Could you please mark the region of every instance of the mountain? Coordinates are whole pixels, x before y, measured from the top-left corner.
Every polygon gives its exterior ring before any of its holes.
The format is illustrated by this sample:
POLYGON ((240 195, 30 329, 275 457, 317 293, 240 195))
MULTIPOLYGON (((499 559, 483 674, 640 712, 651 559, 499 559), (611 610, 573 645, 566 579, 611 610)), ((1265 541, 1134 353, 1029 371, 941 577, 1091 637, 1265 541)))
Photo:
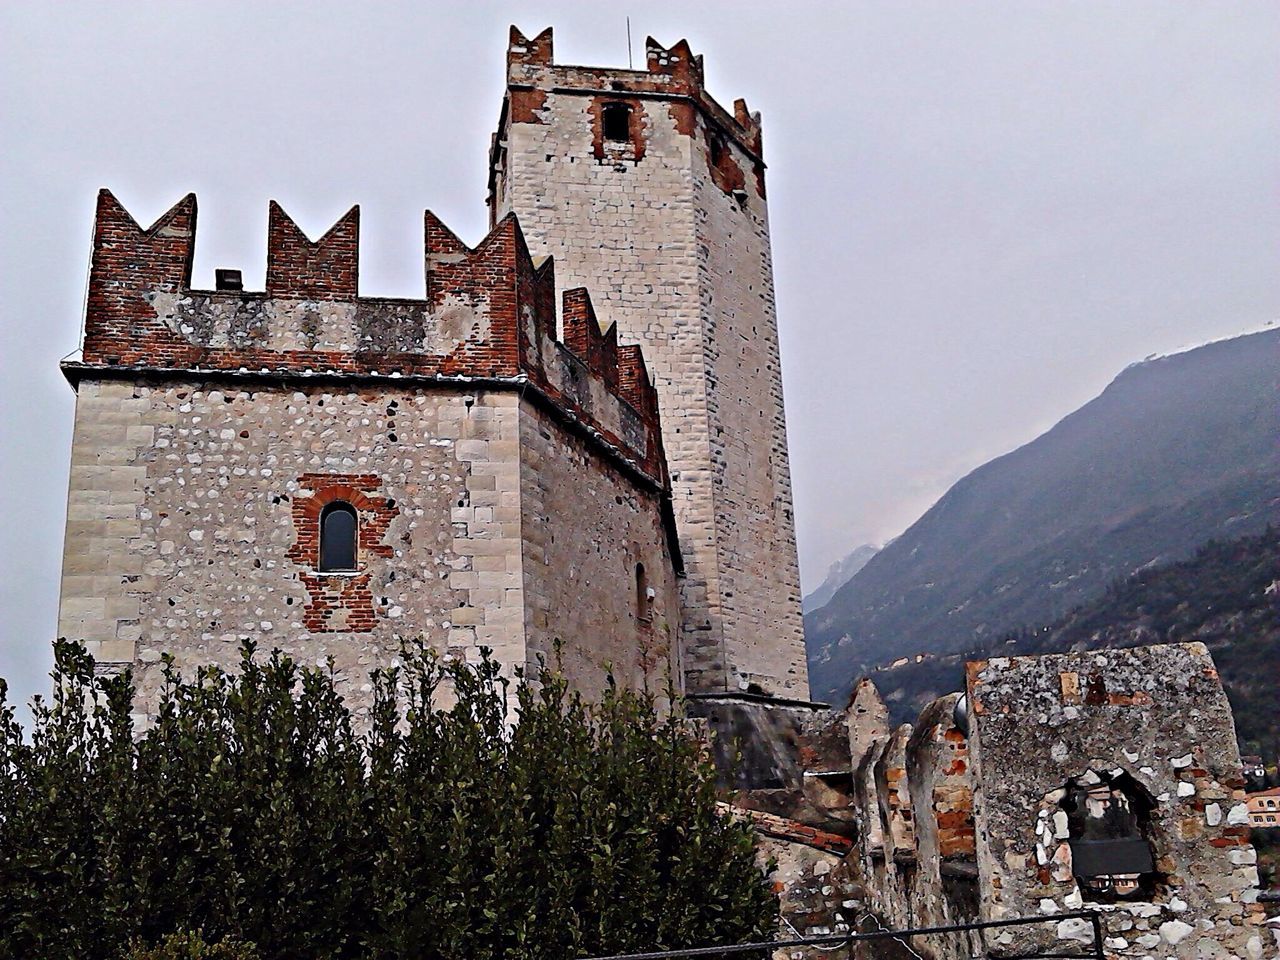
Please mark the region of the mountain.
POLYGON ((861 674, 903 657, 981 649, 1020 627, 1052 623, 1076 607, 1102 594, 1110 583, 1149 566, 1185 558, 1210 539, 1236 539, 1280 521, 1280 330, 1268 330, 1129 366, 1098 396, 1034 441, 979 468, 958 482, 904 534, 881 551, 822 608, 805 615, 811 687, 815 699, 841 701, 861 674))
POLYGON ((879 548, 869 544, 863 544, 830 566, 825 579, 820 586, 802 599, 802 611, 808 613, 825 605, 841 587, 863 568, 870 559, 878 552, 879 548))
POLYGON ((1212 541, 1200 548, 1192 559, 1145 569, 1111 585, 1102 595, 1079 607, 1052 626, 1018 632, 962 654, 930 655, 881 668, 871 674, 897 722, 910 722, 928 701, 964 686, 964 660, 998 655, 1009 656, 1195 641, 1203 642, 1213 655, 1233 709, 1242 752, 1273 756, 1280 752, 1280 716, 1274 706, 1280 702, 1280 536, 1280 529, 1270 528, 1260 534, 1231 541, 1212 541))

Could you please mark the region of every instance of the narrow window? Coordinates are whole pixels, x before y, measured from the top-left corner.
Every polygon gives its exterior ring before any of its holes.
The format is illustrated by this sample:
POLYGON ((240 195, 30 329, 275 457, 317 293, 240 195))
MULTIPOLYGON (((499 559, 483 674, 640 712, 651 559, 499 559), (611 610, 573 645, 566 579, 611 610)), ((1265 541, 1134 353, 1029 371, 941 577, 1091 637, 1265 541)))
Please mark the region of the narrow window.
POLYGON ((603 135, 606 140, 617 142, 627 142, 631 140, 630 127, 631 108, 627 105, 622 103, 610 103, 603 106, 602 117, 603 135))
POLYGON ((709 159, 712 166, 719 166, 724 156, 724 143, 719 133, 714 131, 710 134, 708 145, 709 155, 709 159))
POLYGON ((642 622, 649 622, 651 618, 652 592, 649 585, 644 563, 637 563, 635 568, 636 612, 637 619, 642 622))
POLYGON ((320 532, 319 571, 324 572, 350 572, 356 570, 357 545, 357 515, 355 509, 346 502, 336 501, 326 506, 320 515, 320 532))

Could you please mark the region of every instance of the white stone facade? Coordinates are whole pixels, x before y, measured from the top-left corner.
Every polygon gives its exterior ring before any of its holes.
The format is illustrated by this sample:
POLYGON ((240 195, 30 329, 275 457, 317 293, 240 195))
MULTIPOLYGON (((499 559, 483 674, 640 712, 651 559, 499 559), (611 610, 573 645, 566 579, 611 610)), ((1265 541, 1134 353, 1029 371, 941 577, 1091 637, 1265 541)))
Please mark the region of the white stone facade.
POLYGON ((508 669, 552 661, 559 640, 565 673, 589 695, 599 692, 610 670, 623 684, 661 689, 675 670, 677 590, 655 494, 645 492, 517 392, 400 387, 233 387, 202 383, 150 383, 111 379, 79 383, 59 634, 84 641, 101 665, 133 665, 143 717, 153 708, 161 686, 161 655, 170 654, 184 669, 211 663, 233 668, 243 638, 312 664, 333 658, 341 690, 359 718, 368 710, 368 671, 395 661, 401 640, 422 638, 442 654, 474 660, 486 645, 508 669), (386 554, 361 556, 374 614, 370 630, 308 630, 308 567, 293 554, 301 532, 294 501, 313 494, 303 477, 374 475, 393 515, 381 539, 386 554), (645 622, 636 619, 635 564, 643 562, 653 595, 645 622))
POLYGON ((648 71, 607 70, 553 65, 549 30, 531 42, 513 31, 507 96, 493 150, 491 218, 515 211, 534 253, 554 255, 561 285, 589 287, 602 325, 616 322, 621 339, 642 344, 658 393, 686 577, 682 583, 682 638, 689 692, 746 690, 807 700, 808 691, 763 168, 759 152, 759 120, 740 107, 733 118, 702 92, 700 63, 682 43, 668 52, 650 41, 648 71), (609 104, 623 104, 631 111, 629 139, 609 140, 600 117, 609 104))

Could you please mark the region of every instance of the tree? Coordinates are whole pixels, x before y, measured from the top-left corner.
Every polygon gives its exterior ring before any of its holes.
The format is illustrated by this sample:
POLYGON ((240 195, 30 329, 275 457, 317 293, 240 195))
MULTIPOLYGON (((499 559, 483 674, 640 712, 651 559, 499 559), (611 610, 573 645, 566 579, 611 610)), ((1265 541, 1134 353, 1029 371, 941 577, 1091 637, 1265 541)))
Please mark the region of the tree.
POLYGON ((398 667, 374 671, 372 720, 358 732, 330 671, 302 666, 276 651, 263 661, 247 643, 237 673, 207 667, 184 679, 170 661, 154 722, 140 735, 133 727, 131 676, 96 676, 92 659, 77 645, 57 644, 52 701, 35 701, 30 740, 25 740, 0 680, 0 955, 110 959, 195 929, 201 942, 254 944, 261 958, 551 958, 768 939, 777 921, 777 903, 766 872, 756 864, 753 834, 715 809, 715 774, 677 709, 662 713, 651 696, 609 686, 600 704, 584 702, 555 670, 507 683, 488 654, 476 665, 440 661, 420 644, 405 648, 398 667))

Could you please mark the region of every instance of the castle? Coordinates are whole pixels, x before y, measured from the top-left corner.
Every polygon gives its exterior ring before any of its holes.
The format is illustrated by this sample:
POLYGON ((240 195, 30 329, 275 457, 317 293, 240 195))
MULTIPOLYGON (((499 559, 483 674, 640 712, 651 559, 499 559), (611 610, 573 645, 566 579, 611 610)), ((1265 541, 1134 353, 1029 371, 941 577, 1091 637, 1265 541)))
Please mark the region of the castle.
POLYGON ((730 114, 705 92, 702 63, 683 41, 669 49, 648 40, 645 71, 557 65, 549 29, 531 39, 511 29, 506 92, 489 156, 489 235, 471 249, 428 211, 424 227, 426 290, 421 301, 360 296, 358 208, 313 243, 275 203, 269 209, 265 291, 245 292, 238 271, 219 270, 213 291, 191 288, 197 202, 189 195, 144 231, 106 190, 98 196, 82 352, 62 366, 77 393, 59 634, 85 643, 103 671, 133 668, 140 724, 156 706, 166 655, 182 667, 235 664, 244 638, 312 662, 329 660, 355 714, 369 710, 368 671, 394 661, 402 641, 421 637, 444 656, 475 660, 487 646, 508 672, 552 659, 590 697, 612 676, 626 685, 660 688, 670 679, 710 730, 721 770, 735 769, 735 813, 753 819, 765 854, 776 858, 785 920, 803 934, 841 933, 871 916, 895 929, 1043 916, 1044 927, 902 940, 918 958, 1078 956, 1087 944, 1111 957, 1261 958, 1263 913, 1231 712, 1207 650, 1199 644, 971 662, 965 692, 941 698, 895 729, 875 687, 865 680, 842 712, 808 699, 759 116, 739 100, 730 114), (1071 910, 1096 908, 1094 929, 1071 910))
POLYGON ((550 29, 530 40, 511 28, 505 97, 490 153, 489 235, 470 249, 428 211, 425 221, 426 297, 412 301, 360 295, 358 207, 313 243, 274 202, 269 209, 265 292, 244 291, 238 271, 220 270, 213 291, 191 287, 197 206, 191 195, 143 230, 106 190, 98 198, 82 351, 62 367, 77 393, 59 635, 85 642, 103 670, 133 668, 144 718, 159 692, 162 662, 233 665, 245 637, 311 662, 331 658, 350 704, 367 709, 367 671, 394 659, 403 640, 420 637, 444 655, 473 659, 487 646, 509 671, 555 657, 581 690, 596 693, 610 671, 623 684, 660 686, 670 676, 687 695, 804 702, 808 696, 759 119, 739 100, 731 115, 704 91, 702 63, 683 41, 669 50, 649 40, 645 71, 556 65, 550 29))

